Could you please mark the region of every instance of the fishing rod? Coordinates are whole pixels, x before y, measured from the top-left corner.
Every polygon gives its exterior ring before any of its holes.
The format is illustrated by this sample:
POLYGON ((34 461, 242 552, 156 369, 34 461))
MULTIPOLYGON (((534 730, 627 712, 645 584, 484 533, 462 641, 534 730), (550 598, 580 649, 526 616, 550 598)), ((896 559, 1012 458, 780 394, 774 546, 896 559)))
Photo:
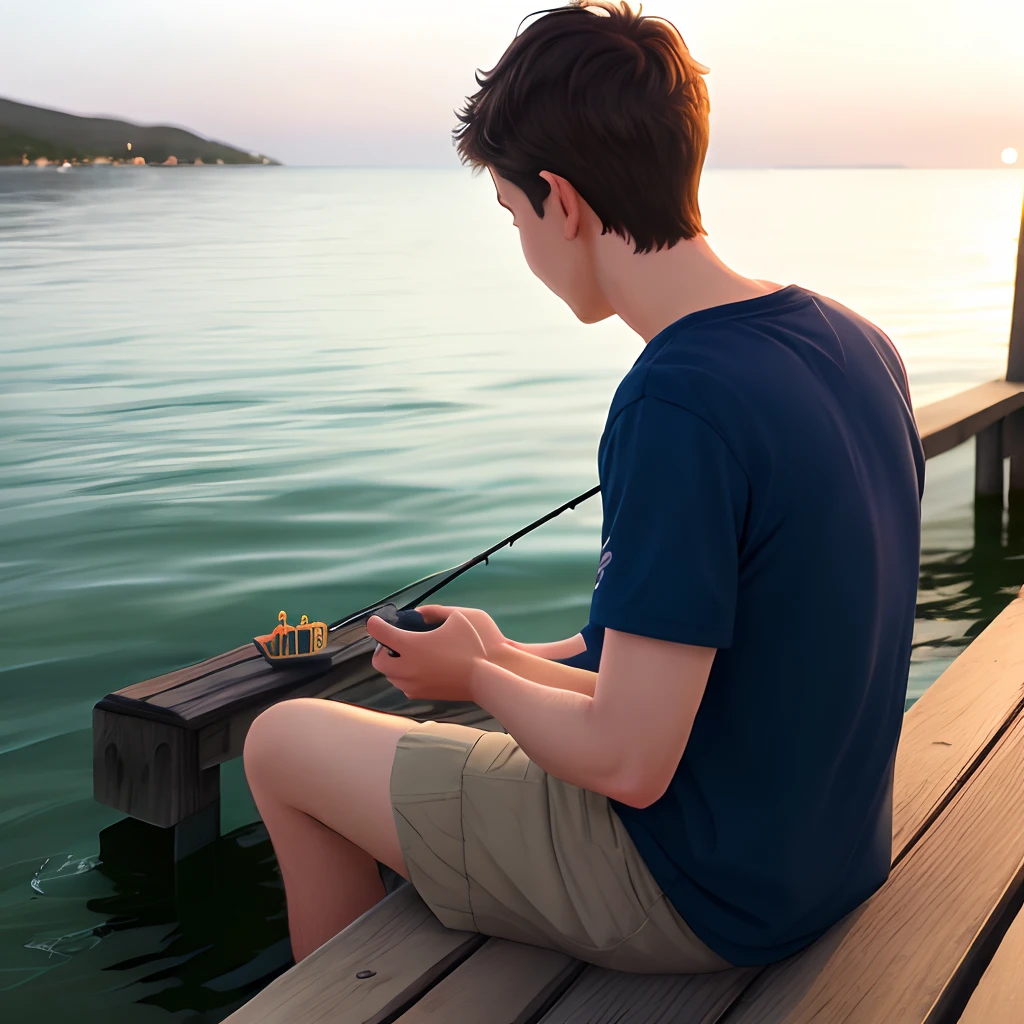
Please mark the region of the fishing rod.
POLYGON ((481 562, 488 563, 490 555, 507 546, 511 547, 514 542, 540 526, 598 493, 601 486, 595 486, 555 509, 458 566, 429 575, 389 595, 383 599, 330 625, 328 630, 333 631, 357 621, 384 605, 393 604, 401 610, 412 608, 462 574, 481 562), (397 599, 424 586, 428 588, 400 604, 397 599))

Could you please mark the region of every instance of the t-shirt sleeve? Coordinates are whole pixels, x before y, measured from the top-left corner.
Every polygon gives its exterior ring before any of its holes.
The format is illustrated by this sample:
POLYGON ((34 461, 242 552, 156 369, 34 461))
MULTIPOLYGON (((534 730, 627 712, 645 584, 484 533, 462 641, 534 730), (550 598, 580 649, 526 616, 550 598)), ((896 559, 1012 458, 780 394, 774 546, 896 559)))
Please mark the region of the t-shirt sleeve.
POLYGON ((604 630, 593 622, 589 622, 580 631, 586 646, 584 651, 564 659, 554 659, 561 663, 595 672, 599 670, 604 630))
POLYGON ((648 395, 623 408, 609 427, 601 445, 600 472, 603 508, 602 547, 590 616, 591 623, 625 632, 693 645, 727 649, 732 642, 738 587, 740 547, 749 498, 749 483, 737 460, 716 431, 695 413, 648 395))

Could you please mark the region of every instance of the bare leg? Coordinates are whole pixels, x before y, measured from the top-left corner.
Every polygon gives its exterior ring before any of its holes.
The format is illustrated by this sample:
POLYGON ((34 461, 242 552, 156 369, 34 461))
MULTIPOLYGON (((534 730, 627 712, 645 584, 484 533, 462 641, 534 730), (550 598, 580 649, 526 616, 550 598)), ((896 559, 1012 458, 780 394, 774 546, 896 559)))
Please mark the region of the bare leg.
POLYGON ((385 893, 376 865, 378 860, 408 878, 396 832, 390 798, 390 776, 398 739, 414 724, 411 720, 323 699, 300 698, 281 701, 258 716, 250 728, 244 747, 245 774, 262 818, 270 835, 284 880, 293 953, 297 963, 379 901, 385 893))

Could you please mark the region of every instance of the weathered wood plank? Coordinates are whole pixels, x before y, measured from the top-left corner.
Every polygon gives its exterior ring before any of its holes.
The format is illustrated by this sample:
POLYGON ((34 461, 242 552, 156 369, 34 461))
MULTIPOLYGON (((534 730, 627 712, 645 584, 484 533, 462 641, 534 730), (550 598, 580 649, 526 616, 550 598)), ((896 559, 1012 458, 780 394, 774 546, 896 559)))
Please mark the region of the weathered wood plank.
POLYGON ((905 715, 895 764, 893 853, 896 860, 909 847, 914 837, 932 821, 984 755, 1000 732, 1024 707, 1024 598, 1020 594, 967 646, 905 715))
POLYGON ((1024 407, 1024 381, 1018 382, 998 379, 982 384, 915 410, 915 416, 927 459, 956 447, 1016 410, 1024 407))
POLYGON ((484 946, 439 983, 399 1018, 397 1024, 426 1024, 430 1022, 457 1022, 461 1024, 526 1024, 532 1021, 563 992, 583 968, 583 964, 567 955, 534 946, 515 943, 491 938, 484 946))
POLYGON ((226 700, 237 706, 244 707, 263 696, 289 690, 344 670, 341 666, 360 659, 367 661, 372 657, 374 641, 367 636, 363 641, 336 655, 329 668, 318 670, 298 668, 275 668, 260 658, 258 663, 239 663, 211 675, 181 684, 170 690, 151 695, 146 702, 149 707, 169 710, 188 727, 199 728, 221 713, 226 700))
POLYGON ((211 658, 201 663, 176 670, 154 678, 136 683, 117 691, 121 695, 132 700, 145 700, 155 694, 171 690, 182 683, 187 682, 206 676, 210 676, 222 670, 244 662, 254 662, 258 659, 263 660, 252 644, 247 644, 211 658))
POLYGON ((895 868, 882 889, 803 953, 762 971, 727 1018, 730 1024, 808 1024, 814 1022, 873 1024, 882 1021, 921 1024, 951 1020, 978 960, 991 954, 991 933, 1001 933, 1007 912, 1024 883, 1024 718, 1017 718, 927 831, 895 868))
POLYGON ((760 972, 760 968, 737 968, 713 974, 686 976, 630 974, 605 970, 588 965, 579 979, 553 1008, 541 1018, 540 1024, 671 1024, 714 1024, 760 972))
POLYGON ((959 1020, 959 1024, 1021 1024, 1024 1020, 1024 912, 1018 912, 976 988, 959 1020))
POLYGON ((450 969, 460 963, 481 946, 486 939, 473 933, 444 929, 409 884, 403 886, 273 982, 225 1020, 231 1024, 377 1024, 393 1020, 450 969), (374 972, 368 977, 356 977, 362 972, 374 972))
POLYGON ((100 803, 118 808, 136 818, 161 827, 174 825, 212 803, 219 797, 219 769, 213 766, 204 770, 199 765, 197 734, 165 723, 116 715, 97 708, 93 712, 93 767, 94 797, 100 803))
MULTIPOLYGON (((447 721, 489 730, 500 730, 501 726, 485 711, 475 704, 454 702, 409 700, 371 666, 371 654, 363 658, 350 663, 345 676, 340 678, 337 673, 312 681, 305 687, 287 693, 287 699, 305 696, 337 699, 347 703, 400 715, 416 721, 447 721)), ((200 728, 198 750, 201 767, 208 767, 241 756, 248 727, 264 709, 279 701, 280 697, 263 695, 259 701, 234 708, 231 717, 211 720, 211 724, 200 728)))
POLYGON ((338 658, 329 672, 275 671, 259 656, 258 664, 226 658, 219 670, 196 679, 184 679, 186 672, 169 674, 174 687, 143 699, 128 699, 123 690, 99 700, 94 711, 94 789, 97 800, 155 824, 172 826, 203 805, 207 790, 195 787, 215 781, 216 765, 241 755, 249 726, 259 713, 280 700, 301 697, 330 697, 419 720, 451 721, 486 729, 502 728, 481 707, 470 703, 410 700, 372 667, 372 644, 362 644, 338 658), (163 743, 175 752, 170 787, 156 786, 153 767, 167 758, 156 750, 163 743), (187 788, 181 793, 172 792, 178 784, 187 788), (147 796, 143 791, 148 787, 156 787, 147 796))

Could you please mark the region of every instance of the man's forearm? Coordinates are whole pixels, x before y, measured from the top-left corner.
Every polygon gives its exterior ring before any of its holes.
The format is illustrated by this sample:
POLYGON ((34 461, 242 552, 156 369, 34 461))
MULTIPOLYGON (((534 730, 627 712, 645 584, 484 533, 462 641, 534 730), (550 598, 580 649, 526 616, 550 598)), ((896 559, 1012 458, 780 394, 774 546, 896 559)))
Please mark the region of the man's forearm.
POLYGON ((597 674, 584 669, 568 666, 528 652, 507 642, 497 651, 489 655, 489 660, 522 678, 548 687, 570 691, 593 697, 597 674))
POLYGON ((540 657, 550 659, 558 659, 569 658, 582 653, 586 650, 586 642, 581 634, 579 633, 565 640, 532 644, 509 640, 505 641, 514 647, 540 657))
MULTIPOLYGON (((498 720, 529 757, 550 774, 574 785, 617 799, 625 795, 622 783, 624 773, 615 749, 614 737, 597 716, 592 694, 532 681, 493 661, 481 661, 474 668, 472 680, 473 700, 498 720)), ((555 664, 554 668, 597 678, 596 674, 555 664)))

